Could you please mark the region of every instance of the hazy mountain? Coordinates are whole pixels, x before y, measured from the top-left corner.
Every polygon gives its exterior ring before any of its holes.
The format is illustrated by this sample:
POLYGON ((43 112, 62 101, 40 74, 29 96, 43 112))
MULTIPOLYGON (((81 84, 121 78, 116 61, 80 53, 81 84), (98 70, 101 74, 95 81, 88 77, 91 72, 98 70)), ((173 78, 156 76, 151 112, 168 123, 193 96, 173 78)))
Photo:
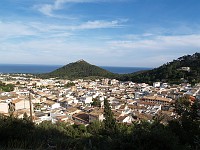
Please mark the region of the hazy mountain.
POLYGON ((67 78, 70 79, 77 78, 92 77, 96 76, 101 77, 113 77, 115 74, 108 71, 97 66, 90 64, 87 62, 83 60, 79 60, 79 61, 72 63, 70 63, 60 68, 56 69, 56 70, 44 75, 47 75, 51 77, 67 78))

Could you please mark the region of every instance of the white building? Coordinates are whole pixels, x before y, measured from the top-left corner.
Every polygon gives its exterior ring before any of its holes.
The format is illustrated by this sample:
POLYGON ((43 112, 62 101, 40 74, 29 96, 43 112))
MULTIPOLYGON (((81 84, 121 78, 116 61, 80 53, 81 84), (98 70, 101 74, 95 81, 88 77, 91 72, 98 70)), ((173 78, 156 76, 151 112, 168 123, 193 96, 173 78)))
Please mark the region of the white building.
POLYGON ((15 110, 26 109, 30 109, 30 105, 29 100, 25 99, 14 99, 16 100, 12 100, 12 103, 11 101, 12 106, 14 109, 15 110))
POLYGON ((117 119, 118 122, 123 123, 132 123, 134 120, 132 116, 130 115, 124 115, 126 116, 121 116, 118 118, 117 119))
POLYGON ((89 104, 93 102, 92 100, 92 96, 87 96, 85 97, 81 97, 80 101, 81 100, 84 104, 89 104))
POLYGON ((161 83, 159 82, 154 82, 153 85, 153 87, 160 87, 161 85, 161 83))
POLYGON ((9 108, 8 103, 2 102, 0 104, 0 113, 8 113, 9 112, 9 108))

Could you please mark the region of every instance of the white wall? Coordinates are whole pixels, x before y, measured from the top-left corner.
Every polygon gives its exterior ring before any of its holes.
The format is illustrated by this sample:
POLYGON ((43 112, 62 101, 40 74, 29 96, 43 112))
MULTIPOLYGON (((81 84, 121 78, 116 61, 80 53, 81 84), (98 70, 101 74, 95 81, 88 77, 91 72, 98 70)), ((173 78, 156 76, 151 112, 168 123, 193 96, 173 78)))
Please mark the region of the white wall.
POLYGON ((159 82, 154 82, 153 85, 155 87, 160 87, 161 83, 159 82))
POLYGON ((15 103, 15 110, 24 109, 29 109, 30 107, 29 101, 27 100, 22 100, 17 103, 15 103))
POLYGON ((59 108, 60 107, 60 103, 56 103, 51 106, 52 109, 59 108))
POLYGON ((8 103, 0 103, 0 112, 7 113, 8 113, 9 107, 8 108, 8 103))

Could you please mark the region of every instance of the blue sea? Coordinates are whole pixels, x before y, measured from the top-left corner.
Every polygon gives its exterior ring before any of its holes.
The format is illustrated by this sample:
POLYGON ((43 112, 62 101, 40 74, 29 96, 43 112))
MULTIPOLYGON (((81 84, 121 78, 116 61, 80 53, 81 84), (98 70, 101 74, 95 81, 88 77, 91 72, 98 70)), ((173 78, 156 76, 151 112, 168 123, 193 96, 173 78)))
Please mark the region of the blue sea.
MULTIPOLYGON (((29 73, 34 74, 43 73, 47 73, 59 68, 63 66, 61 65, 40 65, 18 64, 0 64, 0 73, 29 73)), ((111 72, 120 74, 124 74, 131 73, 143 70, 149 70, 153 68, 137 67, 119 67, 103 66, 99 66, 102 68, 111 72)))

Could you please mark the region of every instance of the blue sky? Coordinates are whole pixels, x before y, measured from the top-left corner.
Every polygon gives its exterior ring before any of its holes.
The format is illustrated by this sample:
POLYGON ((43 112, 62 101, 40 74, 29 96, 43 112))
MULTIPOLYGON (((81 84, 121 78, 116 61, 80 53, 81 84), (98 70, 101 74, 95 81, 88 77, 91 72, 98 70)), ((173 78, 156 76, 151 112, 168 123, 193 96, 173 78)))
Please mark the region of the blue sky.
POLYGON ((200 52, 200 0, 0 0, 0 64, 55 64, 64 65, 68 63, 83 59, 93 64, 101 66, 118 66, 141 67, 157 67, 163 64, 186 54, 192 54, 196 52, 200 52))

